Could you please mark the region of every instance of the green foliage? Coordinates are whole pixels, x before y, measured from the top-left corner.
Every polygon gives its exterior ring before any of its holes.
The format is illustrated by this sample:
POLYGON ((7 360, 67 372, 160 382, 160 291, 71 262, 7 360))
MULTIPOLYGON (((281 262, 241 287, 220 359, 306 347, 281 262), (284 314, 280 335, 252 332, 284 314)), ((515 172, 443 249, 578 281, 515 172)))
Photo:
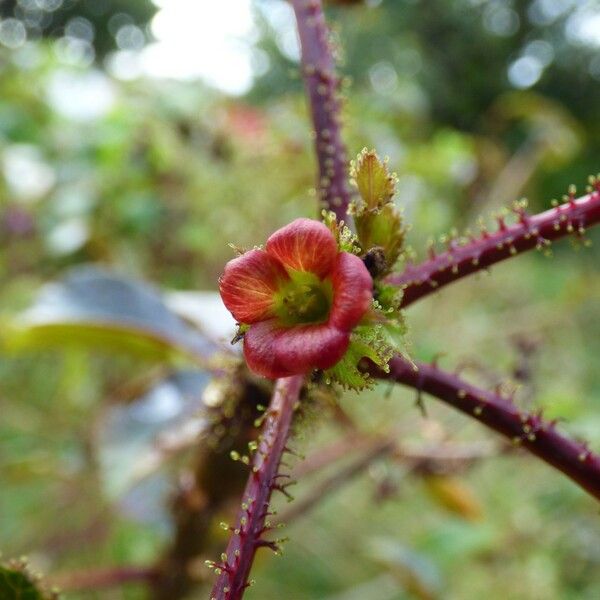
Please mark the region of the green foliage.
POLYGON ((59 324, 37 325, 31 327, 8 329, 5 333, 5 349, 12 352, 29 352, 39 349, 50 349, 60 347, 64 348, 76 345, 93 349, 98 352, 103 350, 111 353, 117 351, 131 353, 143 358, 156 361, 173 361, 177 356, 177 350, 169 342, 140 331, 132 330, 123 327, 80 322, 59 324))
POLYGON ((359 367, 365 358, 385 370, 389 361, 397 350, 390 344, 385 333, 385 325, 359 325, 352 333, 348 350, 339 362, 333 367, 323 372, 327 383, 338 383, 345 389, 359 391, 372 387, 374 383, 371 377, 359 367))
POLYGON ((216 350, 215 345, 169 310, 158 292, 143 283, 125 279, 102 270, 88 267, 73 270, 64 281, 54 283, 43 288, 36 302, 14 324, 9 324, 3 335, 4 346, 11 351, 21 351, 47 347, 71 347, 75 345, 112 352, 118 350, 132 353, 142 358, 170 362, 185 360, 205 364, 208 358, 216 350))
POLYGON ((5 565, 0 565, 0 598, 3 600, 59 600, 58 594, 54 592, 45 592, 40 587, 40 578, 33 575, 24 560, 14 560, 5 565))
MULTIPOLYGON (((111 51, 117 50, 116 35, 121 27, 129 25, 136 26, 143 37, 148 38, 144 30, 157 9, 150 0, 104 0, 97 2, 90 0, 71 0, 56 2, 20 2, 16 0, 4 0, 0 5, 0 18, 15 18, 23 23, 30 36, 59 37, 65 33, 65 28, 76 19, 90 26, 92 47, 99 62, 111 51)), ((87 39, 83 35, 80 39, 87 39)), ((76 37, 72 32, 71 37, 76 37)))
MULTIPOLYGON (((536 57, 536 49, 542 48, 542 69, 540 79, 531 86, 544 96, 570 107, 596 131, 597 125, 596 110, 600 97, 597 66, 593 59, 596 51, 592 45, 581 42, 573 34, 575 22, 586 22, 597 6, 595 2, 576 5, 566 2, 546 3, 535 0, 520 0, 513 2, 492 2, 465 0, 414 0, 410 2, 384 0, 380 2, 338 2, 330 8, 329 17, 339 30, 343 44, 344 72, 354 80, 353 101, 358 91, 368 92, 372 104, 378 104, 401 118, 413 113, 425 114, 438 125, 470 132, 489 134, 494 127, 494 118, 489 112, 496 98, 514 89, 507 74, 514 61, 524 56, 536 57), (468 94, 463 85, 456 82, 468 82, 468 94), (576 18, 566 24, 577 11, 576 18)), ((270 57, 270 68, 259 77, 252 94, 257 98, 269 99, 298 88, 298 80, 287 76, 291 64, 277 31, 268 18, 260 22, 262 36, 260 47, 270 57)), ((268 15, 268 2, 259 2, 264 14, 268 15)), ((427 123, 420 122, 419 131, 427 131, 427 123)), ((412 129, 411 137, 419 136, 417 129, 412 129)))

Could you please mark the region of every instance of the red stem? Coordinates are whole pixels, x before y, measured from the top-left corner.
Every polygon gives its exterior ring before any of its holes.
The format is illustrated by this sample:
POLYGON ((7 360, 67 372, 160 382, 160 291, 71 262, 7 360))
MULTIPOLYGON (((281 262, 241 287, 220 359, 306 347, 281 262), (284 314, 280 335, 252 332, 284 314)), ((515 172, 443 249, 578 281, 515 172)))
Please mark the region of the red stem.
POLYGON ((271 403, 267 411, 262 432, 252 465, 252 470, 246 486, 240 511, 225 553, 221 562, 215 565, 218 578, 210 595, 211 600, 237 600, 241 598, 248 584, 248 578, 257 548, 263 546, 278 549, 275 541, 267 541, 262 537, 272 528, 268 522, 270 496, 275 489, 285 492, 285 484, 281 482, 282 475, 277 473, 285 449, 295 408, 303 383, 302 375, 277 380, 271 403))
POLYGON ((338 95, 339 80, 335 72, 335 64, 328 39, 329 34, 320 0, 291 0, 296 17, 302 52, 302 70, 309 101, 315 136, 315 149, 318 161, 319 175, 318 193, 324 206, 335 212, 338 219, 348 222, 347 208, 351 198, 348 182, 348 166, 345 148, 340 134, 340 99, 338 95))
POLYGON ((509 400, 497 393, 480 389, 466 382, 456 375, 439 369, 434 365, 418 364, 416 369, 412 364, 400 357, 395 357, 389 362, 390 372, 386 373, 372 368, 373 375, 382 379, 388 379, 428 393, 479 421, 537 456, 566 475, 600 501, 600 456, 590 451, 585 443, 572 441, 557 431, 555 422, 543 420, 540 413, 530 413, 521 410, 509 400))
POLYGON ((582 236, 587 228, 600 222, 600 184, 595 191, 577 200, 571 195, 568 202, 534 216, 527 215, 522 209, 515 209, 519 220, 516 224, 508 226, 499 218, 499 229, 493 233, 483 232, 481 236, 470 241, 465 245, 460 245, 454 241, 450 242, 448 250, 437 255, 433 253, 427 261, 417 265, 409 265, 402 274, 389 276, 387 282, 405 288, 401 306, 405 307, 446 285, 527 250, 546 247, 549 242, 573 233, 582 236))

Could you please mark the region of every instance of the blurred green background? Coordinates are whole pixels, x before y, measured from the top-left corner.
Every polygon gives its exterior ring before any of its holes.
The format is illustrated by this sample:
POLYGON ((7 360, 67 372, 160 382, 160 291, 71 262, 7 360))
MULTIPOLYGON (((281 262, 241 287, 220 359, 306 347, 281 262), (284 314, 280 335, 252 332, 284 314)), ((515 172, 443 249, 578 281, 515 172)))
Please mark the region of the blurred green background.
MULTIPOLYGON (((213 290, 225 262, 232 256, 229 241, 244 248, 263 243, 269 233, 299 215, 316 216, 311 134, 298 67, 298 51, 291 8, 281 0, 202 2, 125 0, 22 0, 0 2, 0 381, 0 552, 6 558, 28 554, 36 568, 50 575, 112 565, 153 563, 168 544, 173 528, 168 499, 190 453, 189 448, 136 484, 130 474, 163 430, 188 417, 174 389, 137 408, 119 392, 143 380, 146 394, 163 374, 188 363, 166 352, 137 353, 114 337, 98 339, 76 323, 49 336, 27 309, 48 310, 45 283, 63 281, 73 269, 91 263, 132 283, 145 280, 212 320, 208 302, 172 292, 213 290)), ((388 157, 399 178, 397 201, 411 227, 409 242, 421 258, 429 242, 453 231, 477 230, 480 216, 491 227, 494 213, 526 196, 533 211, 544 210, 574 182, 583 194, 587 176, 600 170, 600 2, 581 0, 368 0, 327 4, 345 84, 344 134, 351 157, 367 146, 388 157)), ((600 529, 597 504, 569 481, 533 457, 505 451, 493 433, 426 398, 427 418, 414 405, 414 392, 381 385, 369 393, 344 395, 341 406, 364 431, 384 434, 397 426, 400 441, 412 448, 494 442, 492 455, 437 483, 390 458, 376 462, 287 527, 283 557, 259 553, 249 599, 390 600, 412 598, 563 600, 600 598, 600 529)), ((562 428, 600 451, 600 232, 590 231, 591 249, 566 240, 552 246, 552 258, 538 253, 519 257, 421 302, 407 313, 413 357, 426 361, 443 352, 445 368, 468 364, 467 376, 487 387, 517 379, 519 404, 562 420, 562 428)), ((300 430, 295 446, 310 456, 340 435, 338 425, 315 415, 300 430)), ((132 584, 100 591, 67 592, 65 598, 146 599, 145 585, 132 584)), ((61 295, 52 306, 65 321, 77 303, 61 295)), ((315 484, 306 478, 293 489, 299 498, 315 484)), ((117 313, 130 297, 109 296, 117 313)))

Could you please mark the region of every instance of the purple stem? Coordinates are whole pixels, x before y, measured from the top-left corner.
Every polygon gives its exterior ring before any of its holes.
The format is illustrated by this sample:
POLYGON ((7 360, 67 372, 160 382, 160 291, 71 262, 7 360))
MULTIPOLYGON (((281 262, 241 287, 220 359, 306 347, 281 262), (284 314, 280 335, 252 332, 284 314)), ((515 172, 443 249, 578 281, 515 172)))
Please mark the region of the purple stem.
POLYGON ((405 307, 451 283, 522 252, 535 248, 544 248, 552 241, 573 233, 582 237, 586 229, 600 222, 600 185, 596 184, 596 189, 586 196, 576 199, 571 195, 566 203, 534 216, 527 215, 523 209, 515 209, 519 222, 509 226, 499 217, 499 229, 493 233, 483 232, 480 237, 471 239, 466 245, 460 245, 455 241, 451 241, 447 251, 436 255, 432 250, 429 260, 417 265, 410 265, 400 274, 388 277, 387 282, 405 289, 401 305, 405 307))
POLYGON ((335 72, 335 64, 328 39, 329 34, 320 0, 290 0, 295 12, 300 40, 302 57, 302 70, 309 101, 315 137, 315 147, 318 163, 319 178, 317 188, 320 198, 324 207, 335 212, 338 219, 348 222, 347 210, 351 197, 348 181, 348 165, 345 148, 341 138, 340 125, 340 114, 341 102, 338 94, 339 80, 335 72))
POLYGON ((391 380, 430 394, 477 420, 526 449, 562 472, 600 501, 600 456, 590 451, 586 444, 570 440, 557 430, 555 421, 544 421, 539 413, 531 413, 521 410, 510 400, 495 392, 480 389, 466 382, 456 375, 439 369, 436 365, 418 364, 416 369, 411 363, 400 357, 394 357, 389 364, 390 370, 388 374, 372 367, 372 374, 378 378, 391 380))
POLYGON ((252 470, 243 497, 242 504, 225 553, 222 557, 222 561, 214 566, 219 576, 210 595, 211 600, 236 600, 241 599, 248 584, 248 578, 257 548, 265 546, 277 550, 277 542, 265 540, 263 536, 272 528, 268 522, 270 497, 274 489, 285 492, 285 483, 280 482, 283 477, 278 471, 282 456, 285 450, 295 407, 303 384, 303 376, 295 376, 277 380, 271 403, 267 411, 262 431, 252 465, 252 470))
MULTIPOLYGON (((248 578, 257 548, 264 546, 277 549, 277 542, 265 541, 262 536, 271 528, 266 522, 270 497, 274 488, 285 492, 285 486, 281 484, 278 470, 282 455, 285 450, 295 407, 303 384, 303 376, 277 380, 273 397, 266 418, 236 524, 221 563, 214 565, 219 575, 211 594, 211 600, 236 600, 242 597, 248 583, 248 578)), ((302 50, 302 65, 315 133, 315 148, 318 162, 319 176, 317 188, 323 206, 335 212, 338 220, 349 221, 347 210, 350 200, 347 176, 347 159, 340 132, 340 101, 338 95, 339 80, 335 73, 335 65, 328 38, 328 32, 320 0, 291 0, 295 12, 302 50)))

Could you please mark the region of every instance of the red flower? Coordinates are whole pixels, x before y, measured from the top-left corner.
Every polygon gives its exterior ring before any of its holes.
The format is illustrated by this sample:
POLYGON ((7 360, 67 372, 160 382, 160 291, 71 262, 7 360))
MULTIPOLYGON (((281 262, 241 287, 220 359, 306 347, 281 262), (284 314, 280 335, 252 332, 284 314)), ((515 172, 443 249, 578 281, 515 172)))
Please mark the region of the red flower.
POLYGON ((352 254, 339 251, 334 236, 325 225, 317 221, 302 218, 294 221, 271 235, 264 250, 251 250, 227 263, 224 273, 220 280, 220 291, 224 304, 238 322, 250 325, 244 337, 244 353, 248 366, 254 371, 269 378, 284 377, 308 372, 314 369, 328 369, 340 360, 348 348, 351 332, 370 307, 372 299, 372 280, 361 259, 352 254))

